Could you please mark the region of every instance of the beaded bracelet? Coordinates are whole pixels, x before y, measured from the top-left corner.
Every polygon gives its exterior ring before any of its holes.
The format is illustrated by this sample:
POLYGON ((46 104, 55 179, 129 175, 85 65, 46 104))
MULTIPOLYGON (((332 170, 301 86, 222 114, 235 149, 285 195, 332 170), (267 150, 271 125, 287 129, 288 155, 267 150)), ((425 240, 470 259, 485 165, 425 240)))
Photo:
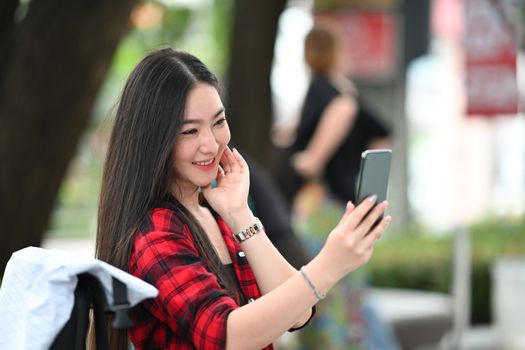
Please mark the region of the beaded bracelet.
POLYGON ((319 292, 316 288, 312 281, 308 277, 304 268, 306 267, 302 266, 300 269, 301 274, 303 277, 303 278, 307 283, 313 293, 317 299, 319 301, 325 298, 326 295, 319 292))

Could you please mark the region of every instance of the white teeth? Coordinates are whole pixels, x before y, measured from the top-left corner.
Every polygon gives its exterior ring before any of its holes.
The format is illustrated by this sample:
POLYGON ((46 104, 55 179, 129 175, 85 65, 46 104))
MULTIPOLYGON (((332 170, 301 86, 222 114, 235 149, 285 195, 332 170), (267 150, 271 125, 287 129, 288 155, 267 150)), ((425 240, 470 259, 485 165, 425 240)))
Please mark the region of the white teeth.
POLYGON ((193 162, 197 165, 204 166, 211 164, 213 161, 213 160, 212 158, 211 160, 203 162, 193 162))

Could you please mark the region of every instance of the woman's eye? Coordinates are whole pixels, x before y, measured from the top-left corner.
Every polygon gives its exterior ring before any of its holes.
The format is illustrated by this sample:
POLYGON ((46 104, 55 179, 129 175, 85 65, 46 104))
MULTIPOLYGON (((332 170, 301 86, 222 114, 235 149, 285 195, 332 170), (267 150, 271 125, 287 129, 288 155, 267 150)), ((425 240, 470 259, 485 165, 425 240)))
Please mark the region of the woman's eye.
POLYGON ((226 122, 226 118, 222 118, 218 120, 217 120, 214 125, 224 125, 226 122))
POLYGON ((184 135, 192 135, 197 133, 197 129, 188 129, 190 130, 186 130, 181 133, 184 135))

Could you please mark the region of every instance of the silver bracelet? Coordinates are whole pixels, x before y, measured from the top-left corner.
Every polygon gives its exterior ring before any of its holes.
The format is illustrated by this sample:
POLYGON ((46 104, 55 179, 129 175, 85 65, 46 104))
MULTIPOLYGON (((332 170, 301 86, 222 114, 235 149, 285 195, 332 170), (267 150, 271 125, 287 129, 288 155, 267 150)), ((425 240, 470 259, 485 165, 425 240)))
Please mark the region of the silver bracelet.
POLYGON ((313 293, 317 299, 319 301, 325 298, 326 295, 319 292, 316 288, 312 281, 309 278, 306 273, 306 272, 303 265, 300 269, 301 274, 303 278, 307 283, 313 293))

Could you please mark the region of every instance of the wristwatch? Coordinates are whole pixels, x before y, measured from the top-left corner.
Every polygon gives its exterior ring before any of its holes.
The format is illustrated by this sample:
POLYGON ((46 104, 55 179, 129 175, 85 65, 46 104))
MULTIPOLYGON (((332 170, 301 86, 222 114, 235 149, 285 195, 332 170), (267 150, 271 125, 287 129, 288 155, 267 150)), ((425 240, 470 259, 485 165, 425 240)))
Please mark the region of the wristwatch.
POLYGON ((233 234, 235 240, 239 243, 241 243, 245 241, 264 229, 264 228, 262 224, 258 218, 255 218, 255 223, 247 228, 239 232, 233 234))

